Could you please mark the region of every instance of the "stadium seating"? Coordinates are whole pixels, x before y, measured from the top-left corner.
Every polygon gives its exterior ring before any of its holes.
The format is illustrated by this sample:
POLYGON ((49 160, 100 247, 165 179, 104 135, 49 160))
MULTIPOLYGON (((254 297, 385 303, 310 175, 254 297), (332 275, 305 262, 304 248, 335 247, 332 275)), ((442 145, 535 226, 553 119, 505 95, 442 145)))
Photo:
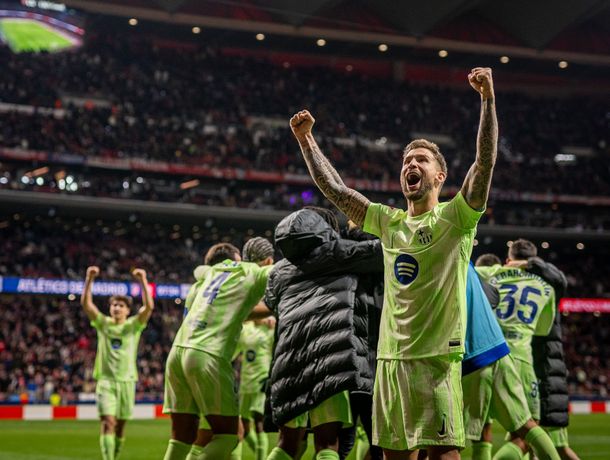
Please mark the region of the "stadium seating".
MULTIPOLYGON (((329 205, 309 181, 299 150, 286 124, 293 112, 307 106, 317 118, 316 133, 322 147, 343 175, 360 182, 369 198, 400 206, 402 198, 396 187, 402 147, 413 137, 429 137, 439 142, 448 159, 447 194, 457 190, 473 158, 480 103, 465 82, 463 89, 411 82, 400 83, 348 72, 278 65, 261 59, 225 54, 220 47, 154 47, 148 38, 100 33, 93 24, 85 48, 69 53, 29 55, 13 53, 0 46, 0 61, 7 70, 0 75, 0 189, 270 210, 293 210, 307 204, 329 205), (202 176, 188 172, 198 167, 227 170, 202 176), (254 171, 275 175, 271 177, 243 179, 243 174, 254 171), (202 177, 196 187, 183 187, 185 180, 202 177), (49 164, 49 170, 37 176, 27 173, 49 164), (79 188, 66 187, 68 176, 79 188), (216 173, 230 178, 214 179, 216 173)), ((552 97, 502 91, 498 96, 501 139, 490 204, 482 223, 599 231, 610 229, 607 198, 610 194, 608 103, 589 97, 552 97), (597 206, 581 206, 593 196, 603 197, 597 206)), ((96 220, 19 213, 0 217, 0 276, 58 278, 82 281, 86 265, 100 264, 102 280, 127 280, 132 267, 146 268, 152 282, 190 282, 192 270, 211 243, 223 240, 241 245, 255 230, 221 227, 208 218, 197 225, 116 218, 105 214, 96 220)), ((66 402, 73 402, 94 390, 91 373, 95 351, 95 331, 89 325, 76 298, 0 294, 0 401, 47 401, 54 392, 66 402)), ((610 375, 609 323, 607 316, 572 314, 563 318, 571 395, 589 398, 607 398, 610 375)), ((159 300, 140 347, 138 397, 159 400, 163 394, 163 365, 183 310, 174 300, 159 300)), ((608 297, 608 248, 584 251, 558 243, 542 255, 568 273, 571 297, 608 297)), ((474 253, 492 251, 502 256, 507 239, 484 237, 474 253)), ((263 236, 273 236, 270 227, 263 236)))

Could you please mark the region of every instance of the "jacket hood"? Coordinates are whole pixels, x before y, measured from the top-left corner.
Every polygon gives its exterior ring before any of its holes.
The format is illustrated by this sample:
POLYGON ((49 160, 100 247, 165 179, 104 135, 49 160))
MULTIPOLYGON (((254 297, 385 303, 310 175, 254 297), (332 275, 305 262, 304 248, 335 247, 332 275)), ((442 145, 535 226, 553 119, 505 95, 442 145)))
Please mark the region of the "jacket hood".
POLYGON ((304 209, 295 212, 284 218, 278 225, 275 231, 275 241, 277 245, 281 250, 285 258, 294 263, 310 254, 313 249, 340 237, 325 220, 313 210, 304 209))

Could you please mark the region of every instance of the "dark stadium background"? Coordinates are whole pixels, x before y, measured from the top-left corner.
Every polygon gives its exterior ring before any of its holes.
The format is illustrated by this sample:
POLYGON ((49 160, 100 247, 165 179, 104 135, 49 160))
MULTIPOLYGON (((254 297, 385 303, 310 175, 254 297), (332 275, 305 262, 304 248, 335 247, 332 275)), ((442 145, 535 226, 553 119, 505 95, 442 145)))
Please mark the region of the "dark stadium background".
MULTIPOLYGON (((241 245, 250 235, 272 237, 274 225, 287 213, 307 204, 331 206, 313 186, 287 124, 292 113, 306 106, 317 118, 315 135, 341 174, 371 199, 402 207, 397 175, 401 149, 412 137, 425 137, 439 143, 447 158, 450 174, 443 193, 445 199, 455 194, 473 157, 479 108, 465 78, 472 66, 493 66, 501 137, 490 202, 479 229, 473 257, 491 251, 504 258, 509 242, 521 236, 536 242, 542 257, 562 268, 569 280, 568 297, 598 301, 571 301, 569 309, 562 318, 572 400, 596 401, 582 410, 606 411, 610 372, 610 14, 607 1, 509 2, 477 1, 380 2, 372 1, 137 1, 96 2, 68 1, 68 12, 85 31, 82 46, 60 53, 16 53, 0 44, 0 275, 5 281, 0 293, 0 414, 22 417, 22 403, 58 403, 92 402, 95 335, 69 286, 24 288, 17 279, 83 280, 87 265, 99 264, 105 281, 127 281, 131 267, 144 267, 156 285, 175 286, 193 281, 191 274, 209 245, 222 240, 241 245)), ((158 403, 162 394, 164 360, 182 315, 179 294, 160 299, 140 346, 138 400, 158 403)), ((29 11, 53 17, 58 13, 3 1, 0 9, 29 11)), ((47 412, 71 417, 78 412, 72 406, 47 412)))

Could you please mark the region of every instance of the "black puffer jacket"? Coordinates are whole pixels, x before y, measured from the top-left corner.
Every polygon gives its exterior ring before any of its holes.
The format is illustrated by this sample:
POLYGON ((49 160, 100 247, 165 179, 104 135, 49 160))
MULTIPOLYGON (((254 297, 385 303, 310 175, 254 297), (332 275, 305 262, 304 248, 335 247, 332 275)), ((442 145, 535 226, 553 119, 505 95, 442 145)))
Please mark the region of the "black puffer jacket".
POLYGON ((279 426, 318 405, 326 399, 342 391, 371 391, 374 377, 371 373, 368 361, 368 344, 366 338, 355 335, 355 324, 365 325, 367 308, 357 297, 358 274, 383 272, 383 257, 379 241, 356 242, 342 239, 318 214, 310 210, 302 210, 291 214, 280 222, 275 233, 276 243, 285 257, 274 268, 269 278, 265 300, 277 317, 275 350, 269 382, 269 393, 273 422, 279 426))
MULTIPOLYGON (((565 364, 562 339, 561 324, 561 316, 557 310, 553 326, 548 336, 535 336, 532 341, 532 348, 536 375, 540 381, 541 425, 563 427, 569 424, 569 404, 567 378, 567 369, 565 364)), ((556 296, 557 302, 565 295, 567 284, 566 276, 556 267, 536 257, 529 260, 527 270, 541 277, 554 287, 556 296)))
MULTIPOLYGON (((367 330, 362 332, 362 328, 356 327, 356 335, 364 334, 367 337, 369 349, 369 366, 374 379, 376 373, 377 359, 377 351, 379 336, 379 329, 383 304, 384 288, 384 272, 380 272, 359 276, 358 296, 367 307, 368 321, 367 330)), ((346 238, 355 241, 378 241, 378 237, 365 232, 358 228, 353 228, 346 231, 346 238)))

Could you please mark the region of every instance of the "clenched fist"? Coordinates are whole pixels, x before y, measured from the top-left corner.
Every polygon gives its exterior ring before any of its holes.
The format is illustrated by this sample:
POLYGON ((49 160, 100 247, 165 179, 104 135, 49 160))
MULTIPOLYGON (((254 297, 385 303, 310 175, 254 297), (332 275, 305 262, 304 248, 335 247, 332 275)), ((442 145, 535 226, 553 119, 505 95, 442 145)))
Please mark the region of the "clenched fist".
POLYGON ((484 68, 479 67, 472 69, 468 76, 468 80, 471 86, 481 95, 483 99, 493 98, 494 94, 492 72, 491 68, 484 68))
POLYGON ((294 135, 298 140, 303 138, 307 135, 311 133, 312 128, 315 122, 315 120, 308 110, 302 110, 293 116, 290 120, 290 125, 294 135))
POLYGON ((90 266, 89 268, 88 266, 86 273, 86 277, 89 279, 93 279, 99 276, 100 270, 98 266, 90 266))
POLYGON ((134 270, 133 268, 132 274, 138 281, 142 282, 146 280, 147 275, 145 270, 144 269, 136 268, 134 270))

